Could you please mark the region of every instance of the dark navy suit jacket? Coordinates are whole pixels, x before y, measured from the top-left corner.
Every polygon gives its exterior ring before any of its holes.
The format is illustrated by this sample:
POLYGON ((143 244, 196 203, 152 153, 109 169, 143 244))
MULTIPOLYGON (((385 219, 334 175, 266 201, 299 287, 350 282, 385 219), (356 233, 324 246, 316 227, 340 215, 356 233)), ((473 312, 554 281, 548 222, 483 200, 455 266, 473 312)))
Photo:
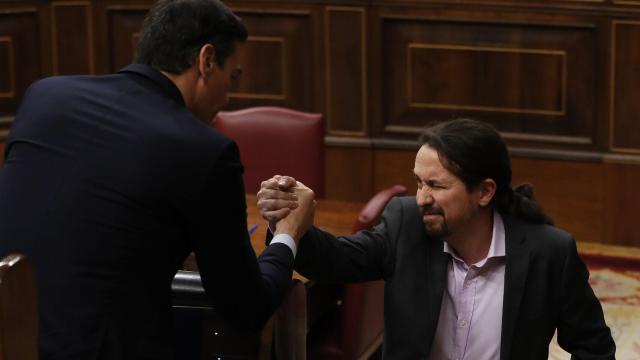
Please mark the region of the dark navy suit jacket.
POLYGON ((291 278, 293 262, 291 250, 284 244, 272 244, 257 260, 247 233, 245 195, 242 182, 242 167, 235 143, 194 117, 188 110, 177 87, 161 73, 147 66, 135 64, 114 75, 55 77, 37 81, 26 93, 5 147, 5 161, 0 177, 0 256, 15 252, 26 254, 35 266, 39 296, 40 340, 41 359, 172 359, 171 280, 189 252, 195 251, 204 286, 216 310, 230 326, 258 330, 281 300, 291 278))

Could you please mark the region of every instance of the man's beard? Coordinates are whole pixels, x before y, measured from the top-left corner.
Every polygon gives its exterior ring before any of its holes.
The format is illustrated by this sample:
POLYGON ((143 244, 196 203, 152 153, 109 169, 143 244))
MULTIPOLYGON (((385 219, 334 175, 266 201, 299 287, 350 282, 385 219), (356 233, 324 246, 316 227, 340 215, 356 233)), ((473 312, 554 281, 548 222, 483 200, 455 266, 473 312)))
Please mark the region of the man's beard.
POLYGON ((427 236, 431 238, 441 239, 451 234, 449 230, 444 213, 441 209, 430 207, 420 207, 421 213, 422 218, 427 236), (429 219, 425 219, 424 215, 435 215, 429 219))

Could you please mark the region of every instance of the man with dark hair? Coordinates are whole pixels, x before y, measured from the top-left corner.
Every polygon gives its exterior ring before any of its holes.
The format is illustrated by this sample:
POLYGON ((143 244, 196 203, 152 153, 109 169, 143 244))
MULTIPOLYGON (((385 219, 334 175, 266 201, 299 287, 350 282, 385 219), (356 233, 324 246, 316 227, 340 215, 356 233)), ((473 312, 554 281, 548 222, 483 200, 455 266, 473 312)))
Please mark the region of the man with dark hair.
MULTIPOLYGON (((236 144, 208 125, 226 102, 229 88, 240 73, 239 56, 248 33, 239 18, 217 0, 160 0, 150 11, 141 31, 137 62, 112 75, 54 77, 35 82, 26 93, 5 147, 5 162, 0 177, 0 257, 13 252, 27 254, 35 267, 39 299, 40 360, 67 359, 180 359, 173 351, 171 280, 189 253, 195 251, 203 284, 217 313, 232 328, 259 330, 282 299, 290 283, 300 223, 310 223, 310 212, 292 211, 290 219, 278 224, 277 239, 257 260, 247 233, 245 194, 242 181, 242 169, 236 144)), ((301 205, 313 200, 311 191, 297 193, 301 205)))
MULTIPOLYGON (((478 121, 459 119, 429 127, 423 137, 423 144, 416 156, 414 174, 418 187, 415 197, 393 198, 383 213, 381 223, 371 230, 344 237, 337 237, 314 227, 301 239, 295 269, 311 279, 337 283, 385 279, 385 329, 383 355, 384 360, 449 359, 490 360, 507 359, 547 359, 550 340, 557 329, 559 345, 578 359, 615 359, 615 345, 604 319, 602 309, 588 282, 588 271, 578 255, 575 242, 571 235, 549 225, 550 221, 534 200, 530 185, 511 189, 511 167, 506 145, 495 128, 478 121)), ((297 203, 288 192, 293 186, 293 178, 279 177, 265 181, 258 195, 258 205, 265 219, 274 222, 286 217, 284 209, 297 203)))

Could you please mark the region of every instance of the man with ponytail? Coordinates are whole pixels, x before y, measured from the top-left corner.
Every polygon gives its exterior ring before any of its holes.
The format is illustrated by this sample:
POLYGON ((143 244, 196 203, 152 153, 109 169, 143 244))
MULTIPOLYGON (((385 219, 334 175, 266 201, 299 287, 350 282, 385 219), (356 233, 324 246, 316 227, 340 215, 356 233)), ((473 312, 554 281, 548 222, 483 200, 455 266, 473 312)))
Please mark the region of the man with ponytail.
MULTIPOLYGON (((578 255, 575 241, 571 235, 552 226, 552 222, 534 199, 532 186, 527 184, 512 188, 510 159, 506 145, 497 130, 485 123, 464 118, 429 126, 423 135, 413 170, 418 189, 415 197, 393 198, 385 209, 380 224, 371 230, 340 238, 314 227, 300 240, 295 268, 310 279, 336 283, 385 279, 385 329, 383 355, 384 360, 448 359, 491 360, 548 359, 549 344, 556 330, 559 345, 572 355, 572 359, 615 359, 615 344, 605 323, 602 309, 588 282, 588 271, 578 255)), ((258 197, 258 205, 267 221, 278 222, 295 202, 289 191, 295 187, 294 179, 285 177, 275 177, 264 182, 258 197)))

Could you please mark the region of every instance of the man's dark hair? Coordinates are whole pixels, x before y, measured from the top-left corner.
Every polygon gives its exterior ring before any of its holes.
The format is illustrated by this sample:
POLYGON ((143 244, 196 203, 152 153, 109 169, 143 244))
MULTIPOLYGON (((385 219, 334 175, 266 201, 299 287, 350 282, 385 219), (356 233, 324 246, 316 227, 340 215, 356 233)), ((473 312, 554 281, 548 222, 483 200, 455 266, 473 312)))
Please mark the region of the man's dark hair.
POLYGON ((241 20, 228 8, 218 0, 159 0, 150 10, 144 21, 137 46, 137 53, 135 62, 148 65, 159 70, 175 74, 180 74, 192 66, 202 46, 208 43, 214 45, 217 65, 222 68, 227 57, 234 52, 236 41, 245 42, 248 35, 245 27, 241 20))
POLYGON ((511 185, 511 164, 506 144, 495 128, 486 123, 468 119, 458 119, 429 126, 421 137, 422 144, 434 149, 438 154, 443 165, 463 182, 468 190, 473 189, 485 179, 493 179, 497 186, 496 192, 491 204, 501 213, 514 215, 529 222, 553 224, 552 219, 544 213, 533 197, 533 187, 529 184, 523 184, 512 190, 511 185))

